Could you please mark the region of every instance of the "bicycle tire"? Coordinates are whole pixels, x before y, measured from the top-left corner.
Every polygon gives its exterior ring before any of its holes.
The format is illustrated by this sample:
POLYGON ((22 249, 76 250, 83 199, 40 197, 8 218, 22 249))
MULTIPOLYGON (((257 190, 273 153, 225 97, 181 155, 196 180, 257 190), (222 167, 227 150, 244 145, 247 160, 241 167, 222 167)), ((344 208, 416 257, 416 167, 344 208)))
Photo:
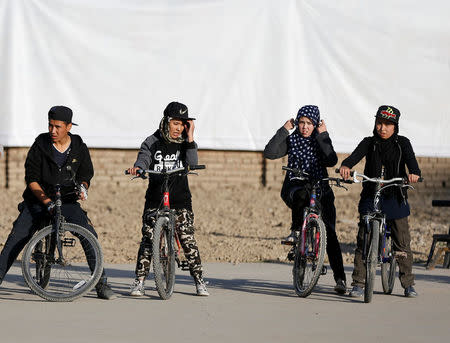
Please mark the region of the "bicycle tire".
POLYGON ((448 268, 446 269, 450 268, 450 252, 446 252, 444 256, 443 268, 448 268))
POLYGON ((395 282, 396 273, 397 261, 394 255, 392 239, 390 236, 386 237, 385 246, 385 251, 384 256, 390 257, 387 262, 382 261, 381 266, 381 277, 383 290, 385 294, 390 294, 392 293, 395 282))
POLYGON ((153 233, 152 252, 155 281, 157 291, 160 297, 165 300, 169 299, 173 294, 175 279, 175 255, 173 238, 173 234, 171 233, 170 222, 169 218, 165 217, 159 217, 156 222, 153 233))
POLYGON ((103 269, 103 257, 100 245, 94 235, 85 228, 75 224, 69 223, 62 223, 64 234, 62 248, 64 261, 59 261, 58 251, 55 247, 56 233, 51 225, 44 228, 36 233, 29 242, 24 251, 22 259, 22 272, 26 282, 32 291, 39 296, 49 301, 60 302, 67 302, 72 301, 82 296, 91 290, 98 282, 101 276, 103 269), (35 273, 40 268, 36 268, 36 261, 39 261, 39 257, 34 254, 36 246, 47 239, 51 242, 49 246, 53 246, 45 257, 49 272, 48 279, 44 284, 35 273))
POLYGON ((302 256, 300 241, 296 246, 296 250, 293 269, 293 283, 296 294, 300 297, 308 297, 317 283, 322 271, 326 247, 326 231, 324 223, 321 219, 311 218, 307 224, 307 228, 305 246, 305 254, 302 256), (317 234, 318 235, 319 242, 317 246, 316 240, 317 234))
POLYGON ((50 279, 51 268, 51 264, 47 257, 51 255, 54 251, 55 245, 51 243, 52 241, 50 236, 47 236, 37 243, 34 249, 33 254, 35 257, 35 267, 36 271, 35 275, 36 281, 40 286, 40 287, 44 289, 48 286, 50 279))
POLYGON ((378 260, 379 231, 379 222, 376 220, 372 220, 370 224, 371 225, 370 240, 370 244, 367 255, 366 260, 366 276, 364 294, 364 303, 370 303, 372 299, 374 286, 374 282, 376 273, 376 268, 378 260))

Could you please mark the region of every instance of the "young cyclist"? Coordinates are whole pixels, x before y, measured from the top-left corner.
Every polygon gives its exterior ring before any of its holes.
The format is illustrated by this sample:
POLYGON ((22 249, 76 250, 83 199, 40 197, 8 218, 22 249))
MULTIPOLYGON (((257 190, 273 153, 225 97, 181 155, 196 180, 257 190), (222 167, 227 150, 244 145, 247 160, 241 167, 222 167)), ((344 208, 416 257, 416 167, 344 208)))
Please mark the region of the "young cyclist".
MULTIPOLYGON (((372 136, 363 139, 349 157, 344 160, 340 168, 340 175, 347 180, 350 176, 350 169, 364 157, 366 158, 364 174, 370 177, 381 177, 383 166, 385 173, 384 177, 388 179, 407 176, 406 165, 409 171, 408 179, 411 184, 417 182, 421 174, 412 146, 408 138, 398 135, 400 111, 392 106, 382 105, 377 111, 375 117, 375 125, 372 136)), ((408 221, 410 210, 407 200, 407 192, 405 188, 391 187, 383 193, 380 205, 388 220, 391 230, 394 243, 394 250, 407 256, 402 258, 400 253, 398 260, 400 281, 406 297, 414 297, 418 295, 414 288, 414 276, 412 272, 412 266, 413 258, 410 246, 410 235, 408 221)), ((356 297, 362 297, 364 290, 366 269, 362 259, 362 251, 364 227, 362 220, 363 215, 373 210, 373 201, 375 189, 375 185, 368 182, 363 184, 358 210, 360 215, 359 228, 357 238, 357 247, 355 252, 352 288, 349 296, 356 297)))
MULTIPOLYGON (((24 201, 18 205, 20 213, 0 254, 0 284, 16 258, 37 230, 36 223, 38 223, 52 212, 55 206, 55 185, 58 180, 66 180, 71 178, 71 173, 75 171, 75 179, 81 186, 83 190, 78 196, 73 193, 73 185, 62 184, 61 192, 62 198, 62 213, 67 221, 84 227, 97 237, 96 233, 88 218, 86 213, 80 206, 78 200, 87 200, 87 191, 94 173, 89 151, 81 137, 70 133, 72 126, 72 110, 65 106, 53 106, 48 113, 48 132, 39 135, 28 152, 25 164, 25 179, 27 186, 23 194, 24 201)), ((117 297, 107 283, 105 271, 95 288, 99 298, 109 300, 117 297)))
MULTIPOLYGON (((167 105, 158 130, 144 141, 141 146, 134 167, 128 169, 130 174, 137 175, 140 170, 150 169, 154 170, 169 169, 198 164, 197 145, 194 141, 194 118, 189 118, 188 109, 185 105, 177 102, 172 102, 167 105)), ((171 208, 176 210, 176 229, 185 255, 188 262, 191 276, 194 278, 197 295, 208 296, 208 291, 202 277, 202 266, 198 247, 194 234, 194 215, 192 208, 191 196, 187 176, 176 176, 171 182, 170 187, 172 191, 171 196, 171 208)), ((145 293, 144 282, 149 273, 152 254, 152 238, 155 222, 154 218, 147 218, 146 214, 153 212, 159 207, 162 196, 162 179, 157 175, 150 175, 143 215, 142 240, 139 248, 135 272, 136 278, 131 287, 131 296, 141 296, 145 293)))
MULTIPOLYGON (((320 119, 319 107, 312 105, 307 105, 299 109, 296 119, 289 119, 276 133, 266 146, 264 152, 264 156, 269 159, 276 159, 288 155, 288 167, 301 169, 310 175, 313 179, 317 180, 328 177, 326 167, 334 166, 338 159, 333 147, 324 121, 320 119), (291 129, 295 129, 291 135, 288 134, 291 129)), ((323 217, 327 233, 327 252, 336 283, 335 291, 340 294, 346 294, 346 278, 343 265, 342 254, 335 230, 336 214, 334 203, 334 194, 328 182, 323 181, 321 202, 323 217)), ((297 238, 296 231, 301 230, 303 211, 303 207, 308 206, 309 196, 309 186, 308 181, 297 181, 289 171, 285 177, 281 192, 281 197, 288 207, 292 209, 292 218, 291 233, 285 240, 293 243, 297 238)))

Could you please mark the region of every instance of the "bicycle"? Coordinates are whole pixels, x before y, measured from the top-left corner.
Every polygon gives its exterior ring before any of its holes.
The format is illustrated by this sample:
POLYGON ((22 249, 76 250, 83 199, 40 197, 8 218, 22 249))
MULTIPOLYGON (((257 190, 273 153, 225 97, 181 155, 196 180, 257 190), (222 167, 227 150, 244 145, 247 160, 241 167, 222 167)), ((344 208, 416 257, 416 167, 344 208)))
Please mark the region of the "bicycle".
MULTIPOLYGON (((390 187, 396 187, 414 189, 408 182, 407 178, 398 177, 387 180, 383 180, 384 171, 383 167, 381 174, 381 178, 371 178, 363 174, 360 174, 355 171, 350 172, 354 183, 371 182, 376 184, 373 206, 373 211, 363 215, 364 229, 362 258, 366 268, 366 274, 364 292, 364 303, 370 303, 372 299, 377 264, 381 263, 381 279, 384 294, 391 294, 395 283, 397 260, 397 255, 394 250, 394 244, 391 235, 391 229, 387 222, 386 216, 379 207, 382 191, 390 187), (358 177, 363 179, 359 181, 358 177)), ((419 178, 419 182, 423 182, 423 178, 419 178)), ((334 171, 339 174, 339 168, 334 171)), ((404 255, 399 252, 398 255, 404 255)))
POLYGON ((54 213, 51 217, 51 224, 37 231, 28 243, 24 250, 22 260, 22 273, 26 282, 32 291, 39 296, 49 301, 59 302, 72 301, 82 296, 88 292, 99 282, 103 269, 103 256, 100 245, 96 237, 85 228, 75 224, 66 222, 61 212, 62 201, 61 196, 61 184, 55 186, 56 193, 54 213))
MULTIPOLYGON (((169 170, 164 167, 159 171, 151 170, 138 170, 138 175, 131 179, 140 178, 146 179, 148 174, 161 175, 163 178, 163 186, 162 207, 147 215, 147 217, 154 217, 156 220, 153 230, 152 249, 153 267, 156 288, 160 297, 165 300, 169 299, 173 293, 175 281, 175 262, 177 263, 177 267, 183 270, 189 270, 187 261, 180 261, 181 245, 175 227, 175 210, 170 208, 170 202, 169 179, 171 175, 180 176, 184 176, 188 174, 197 174, 190 171, 194 170, 205 169, 205 165, 190 166, 174 168, 169 170)), ((129 175, 128 170, 124 174, 129 175)))
POLYGON ((301 230, 296 232, 297 236, 297 243, 289 243, 282 240, 282 244, 289 245, 294 245, 293 249, 294 253, 293 278, 293 283, 296 294, 300 297, 308 297, 317 283, 320 276, 326 274, 326 267, 323 266, 327 240, 326 229, 325 225, 322 219, 322 210, 320 204, 320 200, 322 193, 322 182, 332 182, 330 186, 335 186, 347 189, 340 183, 352 183, 352 181, 346 181, 342 179, 328 177, 318 180, 310 180, 309 175, 300 169, 290 168, 283 166, 283 170, 291 172, 297 180, 308 180, 312 181, 309 199, 309 206, 305 207, 303 213, 303 222, 301 230))

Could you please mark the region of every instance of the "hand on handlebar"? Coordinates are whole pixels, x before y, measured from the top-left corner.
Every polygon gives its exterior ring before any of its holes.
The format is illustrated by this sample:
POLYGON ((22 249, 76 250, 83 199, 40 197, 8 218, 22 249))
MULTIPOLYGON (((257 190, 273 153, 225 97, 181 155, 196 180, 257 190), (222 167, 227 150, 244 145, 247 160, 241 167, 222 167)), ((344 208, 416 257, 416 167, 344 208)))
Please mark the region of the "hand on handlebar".
POLYGON ((351 175, 351 169, 345 166, 341 166, 339 169, 339 173, 344 180, 346 180, 350 179, 351 175))
POLYGON ((408 177, 409 184, 410 183, 416 183, 418 182, 420 177, 417 175, 413 174, 409 174, 408 177))
POLYGON ((128 174, 136 176, 140 176, 142 173, 142 172, 141 168, 137 167, 131 167, 133 168, 128 168, 125 172, 125 174, 128 174))

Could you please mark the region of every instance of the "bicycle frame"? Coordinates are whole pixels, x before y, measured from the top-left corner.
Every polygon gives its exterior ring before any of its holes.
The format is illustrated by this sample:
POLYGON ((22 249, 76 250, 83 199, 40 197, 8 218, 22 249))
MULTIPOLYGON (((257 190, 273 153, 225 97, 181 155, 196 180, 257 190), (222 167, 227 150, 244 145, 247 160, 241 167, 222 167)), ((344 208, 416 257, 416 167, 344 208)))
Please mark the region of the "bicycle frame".
MULTIPOLYGON (((186 261, 180 261, 178 256, 179 256, 182 249, 180 241, 177 233, 175 229, 175 210, 170 208, 170 200, 169 179, 170 175, 175 174, 181 175, 182 173, 191 174, 197 174, 190 171, 191 170, 199 169, 203 169, 206 167, 203 165, 198 165, 196 166, 180 167, 168 170, 163 166, 162 170, 158 171, 150 170, 145 170, 141 171, 141 173, 131 179, 139 177, 146 178, 145 174, 163 175, 163 186, 162 207, 158 208, 156 212, 156 219, 161 217, 165 217, 168 219, 170 231, 170 237, 173 237, 174 241, 176 244, 175 256, 178 267, 184 270, 188 270, 188 268, 186 261)), ((124 173, 127 174, 127 171, 124 173)))
MULTIPOLYGON (((301 254, 304 255, 306 254, 306 243, 307 225, 311 218, 316 218, 317 220, 320 216, 320 210, 316 206, 317 193, 317 189, 318 183, 313 186, 310 196, 309 206, 304 209, 304 213, 303 218, 304 218, 301 231, 301 254)), ((315 238, 316 242, 316 248, 314 252, 314 257, 317 258, 318 254, 318 243, 320 238, 317 234, 315 238)))

